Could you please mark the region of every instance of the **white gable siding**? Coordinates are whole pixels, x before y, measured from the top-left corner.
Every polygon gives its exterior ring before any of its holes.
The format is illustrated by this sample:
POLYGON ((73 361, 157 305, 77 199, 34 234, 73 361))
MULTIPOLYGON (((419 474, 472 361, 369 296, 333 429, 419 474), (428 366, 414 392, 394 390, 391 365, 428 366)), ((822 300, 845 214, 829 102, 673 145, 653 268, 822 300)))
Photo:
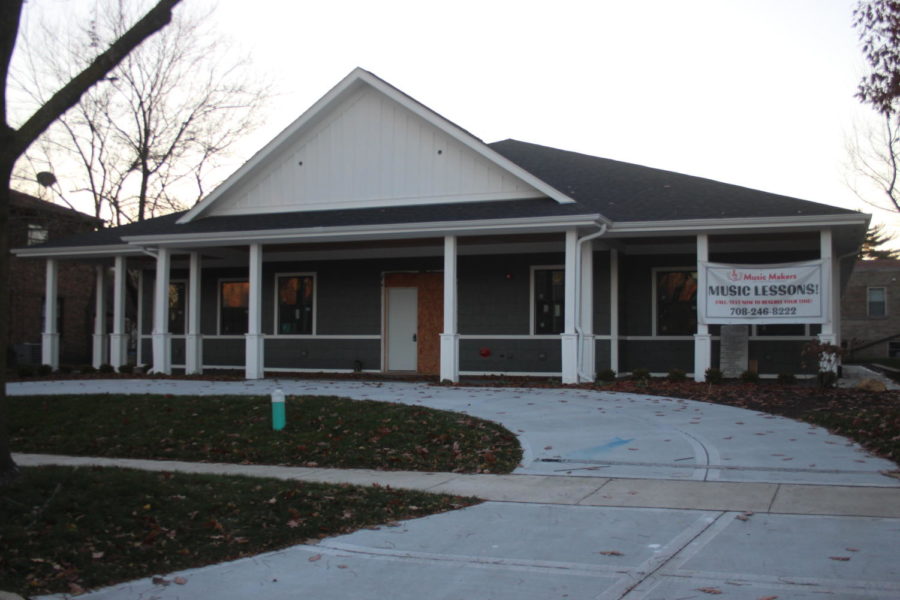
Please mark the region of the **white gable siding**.
POLYGON ((302 131, 276 155, 229 190, 209 209, 207 215, 225 215, 426 204, 531 198, 545 195, 386 96, 367 86, 343 100, 302 131))

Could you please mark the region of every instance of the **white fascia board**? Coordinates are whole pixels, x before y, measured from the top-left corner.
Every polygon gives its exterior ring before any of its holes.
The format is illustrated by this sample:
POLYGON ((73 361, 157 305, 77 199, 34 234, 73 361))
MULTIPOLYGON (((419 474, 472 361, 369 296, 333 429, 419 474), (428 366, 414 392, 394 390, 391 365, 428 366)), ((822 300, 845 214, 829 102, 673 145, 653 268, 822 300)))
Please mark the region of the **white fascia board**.
POLYGON ((454 235, 481 235, 489 233, 528 233, 566 230, 574 227, 599 226, 600 214, 465 221, 332 227, 301 228, 226 232, 211 232, 177 235, 126 236, 122 239, 130 244, 175 247, 179 248, 256 243, 277 243, 311 241, 361 241, 379 239, 394 239, 454 235))
POLYGON ((697 233, 721 231, 757 230, 802 229, 848 225, 867 225, 872 216, 864 213, 856 214, 820 215, 777 217, 677 220, 669 221, 650 221, 616 222, 609 226, 607 237, 622 237, 635 234, 679 233, 697 233))
POLYGON ((37 248, 18 248, 11 251, 16 256, 22 258, 67 258, 71 259, 113 257, 122 255, 131 256, 144 254, 143 250, 132 245, 124 244, 114 245, 37 248))
MULTIPOLYGON (((178 220, 179 224, 188 223, 203 212, 222 195, 265 161, 285 143, 321 114, 330 105, 359 82, 365 83, 395 101, 471 149, 549 197, 562 204, 574 203, 575 200, 559 191, 494 151, 483 142, 408 96, 361 68, 357 67, 311 107, 267 144, 223 182, 204 199, 196 205, 178 220)), ((610 222, 604 217, 600 217, 603 222, 610 222)))

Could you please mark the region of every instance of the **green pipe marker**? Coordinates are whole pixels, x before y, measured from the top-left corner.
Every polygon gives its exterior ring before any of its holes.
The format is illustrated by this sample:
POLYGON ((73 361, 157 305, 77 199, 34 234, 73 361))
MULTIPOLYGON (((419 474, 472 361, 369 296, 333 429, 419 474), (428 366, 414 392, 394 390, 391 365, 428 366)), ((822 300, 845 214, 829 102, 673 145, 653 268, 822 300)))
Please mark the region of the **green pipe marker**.
POLYGON ((278 431, 282 430, 286 424, 285 396, 284 391, 277 387, 271 394, 272 412, 272 426, 273 430, 278 431))

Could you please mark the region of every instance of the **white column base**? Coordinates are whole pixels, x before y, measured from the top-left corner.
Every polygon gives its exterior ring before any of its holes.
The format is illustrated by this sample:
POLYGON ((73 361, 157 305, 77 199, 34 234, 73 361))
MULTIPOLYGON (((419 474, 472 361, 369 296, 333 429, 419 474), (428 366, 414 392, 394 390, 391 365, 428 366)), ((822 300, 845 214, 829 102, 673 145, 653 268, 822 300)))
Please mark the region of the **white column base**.
POLYGON ((55 370, 59 368, 59 355, 60 333, 42 333, 42 364, 49 365, 55 370))
POLYGON ((109 336, 110 341, 109 364, 117 369, 121 366, 127 363, 127 351, 128 335, 123 333, 114 333, 109 336))
POLYGON ((153 333, 152 338, 153 358, 152 373, 170 375, 172 371, 171 362, 171 333, 153 333))
POLYGON ((460 336, 457 334, 445 334, 443 332, 440 336, 440 382, 448 381, 452 383, 459 383, 459 340, 460 336))
POLYGON ((562 378, 562 384, 578 384, 578 334, 568 334, 564 333, 560 335, 561 340, 562 378))
POLYGON ((185 361, 185 374, 202 374, 202 336, 199 334, 187 334, 185 341, 185 348, 186 352, 185 361))
POLYGON ((596 343, 594 335, 584 334, 580 338, 581 350, 581 359, 579 373, 579 378, 580 382, 593 382, 596 378, 596 343))
POLYGON ((92 364, 94 368, 98 368, 103 364, 108 363, 108 352, 109 348, 106 334, 93 334, 92 357, 92 364))
POLYGON ((245 334, 246 353, 245 362, 245 376, 247 380, 264 379, 264 338, 262 334, 245 334))
POLYGON ((710 368, 711 364, 711 334, 694 334, 694 381, 699 382, 704 382, 706 377, 706 370, 710 368))

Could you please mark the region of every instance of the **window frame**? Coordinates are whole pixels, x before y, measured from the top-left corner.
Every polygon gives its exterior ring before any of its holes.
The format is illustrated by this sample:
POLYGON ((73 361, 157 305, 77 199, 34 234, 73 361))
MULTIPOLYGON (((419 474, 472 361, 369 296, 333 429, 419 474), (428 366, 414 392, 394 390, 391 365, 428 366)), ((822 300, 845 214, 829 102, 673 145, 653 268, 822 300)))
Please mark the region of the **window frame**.
MULTIPOLYGON (((226 334, 222 334, 222 311, 223 307, 222 302, 223 297, 222 292, 224 283, 245 282, 249 285, 249 277, 230 277, 228 278, 219 278, 217 281, 217 285, 216 289, 217 299, 216 303, 217 307, 217 320, 216 329, 217 335, 221 336, 225 335, 232 336, 243 336, 247 334, 247 331, 239 334, 234 334, 230 333, 226 334)), ((248 301, 248 312, 249 310, 249 299, 248 301)))
POLYGON ((170 279, 169 284, 170 287, 177 284, 184 284, 184 302, 183 329, 182 333, 174 333, 172 330, 172 322, 171 307, 169 308, 168 333, 178 336, 186 335, 188 331, 189 298, 189 282, 187 279, 180 278, 176 279, 170 279))
POLYGON ((867 286, 866 291, 866 301, 867 317, 879 319, 888 317, 887 288, 886 286, 867 286), (881 302, 883 313, 878 315, 873 315, 871 310, 872 306, 871 293, 874 290, 882 290, 883 298, 881 302))
POLYGON ((316 272, 279 272, 274 274, 273 293, 273 327, 274 335, 284 337, 299 336, 306 337, 315 336, 317 332, 317 310, 318 280, 316 272), (310 333, 280 333, 279 308, 279 280, 284 277, 310 277, 313 283, 312 300, 312 312, 310 333))
MULTIPOLYGON (((692 333, 684 334, 660 334, 658 328, 659 311, 658 300, 658 277, 659 273, 680 272, 696 273, 697 285, 697 294, 699 297, 699 271, 696 265, 689 266, 655 267, 651 268, 651 336, 665 338, 678 338, 693 337, 697 332, 697 326, 692 333)), ((695 304, 700 301, 695 296, 695 304)))
POLYGON ((29 246, 38 245, 47 242, 49 239, 49 229, 46 225, 38 223, 27 223, 26 240, 26 245, 29 246), (42 234, 34 238, 34 234, 38 233, 42 234))
MULTIPOLYGON (((565 279, 565 264, 561 265, 534 265, 530 266, 529 283, 529 335, 533 336, 537 335, 548 336, 558 336, 565 332, 565 315, 563 312, 563 329, 558 333, 543 333, 539 334, 535 332, 537 328, 535 309, 536 309, 536 300, 535 296, 536 290, 535 277, 536 271, 562 271, 565 279)), ((565 309, 565 282, 563 285, 563 309, 565 309)))

